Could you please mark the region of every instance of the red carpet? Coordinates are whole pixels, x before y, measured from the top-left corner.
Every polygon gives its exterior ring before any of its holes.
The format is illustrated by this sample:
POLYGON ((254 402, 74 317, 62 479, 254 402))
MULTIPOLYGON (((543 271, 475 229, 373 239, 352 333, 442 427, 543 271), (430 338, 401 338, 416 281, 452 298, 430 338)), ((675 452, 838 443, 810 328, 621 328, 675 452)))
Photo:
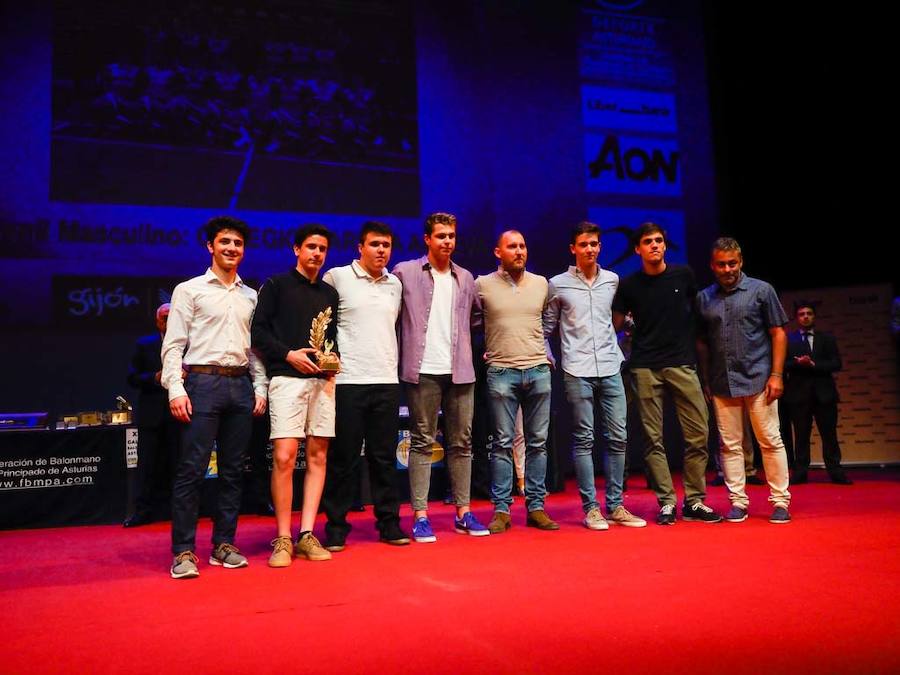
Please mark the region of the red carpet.
MULTIPOLYGON (((395 548, 376 542, 370 512, 356 516, 348 548, 329 562, 296 561, 290 569, 272 570, 265 565, 274 521, 261 517, 242 517, 237 542, 252 563, 246 570, 227 570, 207 566, 209 523, 200 526, 201 578, 176 582, 168 577, 168 522, 129 531, 114 526, 3 532, 0 567, 0 673, 294 673, 565 673, 620 672, 763 673, 900 672, 900 517, 900 472, 850 471, 857 484, 848 488, 819 482, 793 487, 792 524, 768 524, 767 488, 750 487, 751 518, 742 524, 679 523, 675 526, 589 532, 580 526, 581 511, 575 487, 548 499, 547 511, 563 525, 561 531, 545 533, 525 528, 522 500, 516 499, 511 532, 481 539, 453 534, 451 507, 431 505, 438 543, 395 548)), ((638 476, 625 500, 629 509, 649 519, 655 512, 655 500, 638 476)), ((728 503, 724 488, 710 488, 709 505, 724 512, 728 503)), ((474 509, 486 522, 492 509, 482 501, 474 509)))

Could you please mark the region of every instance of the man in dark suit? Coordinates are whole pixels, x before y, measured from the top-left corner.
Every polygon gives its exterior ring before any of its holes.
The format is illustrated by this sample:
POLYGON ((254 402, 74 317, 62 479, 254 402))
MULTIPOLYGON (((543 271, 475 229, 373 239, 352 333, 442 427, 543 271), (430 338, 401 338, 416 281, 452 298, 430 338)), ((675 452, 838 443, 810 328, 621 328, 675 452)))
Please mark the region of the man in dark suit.
POLYGON ((837 436, 838 394, 832 374, 842 368, 842 362, 834 336, 815 329, 815 309, 811 303, 802 302, 795 304, 795 317, 800 329, 789 335, 788 352, 785 367, 787 375, 784 398, 789 407, 795 438, 795 462, 792 483, 807 483, 807 474, 810 461, 810 437, 814 418, 822 440, 822 452, 827 471, 833 483, 847 485, 852 483, 841 468, 841 453, 837 436))
POLYGON ((152 522, 159 515, 165 515, 166 506, 170 500, 172 473, 177 447, 177 428, 169 413, 167 392, 160 384, 162 338, 165 334, 170 305, 166 303, 158 308, 156 314, 157 333, 139 338, 136 344, 128 376, 128 383, 139 391, 137 410, 138 442, 138 460, 135 483, 135 512, 123 522, 124 527, 134 527, 152 522))

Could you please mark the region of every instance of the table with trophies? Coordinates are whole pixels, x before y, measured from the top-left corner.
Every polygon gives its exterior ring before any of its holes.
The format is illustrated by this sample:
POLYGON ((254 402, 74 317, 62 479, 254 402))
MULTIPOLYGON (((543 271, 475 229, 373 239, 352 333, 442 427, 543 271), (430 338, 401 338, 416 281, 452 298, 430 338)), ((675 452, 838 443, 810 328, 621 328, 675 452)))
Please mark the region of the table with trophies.
POLYGON ((126 510, 126 455, 129 449, 136 458, 136 429, 130 425, 130 412, 111 411, 82 413, 62 416, 53 429, 43 426, 3 430, 0 434, 0 529, 47 527, 88 524, 108 524, 121 522, 126 510))

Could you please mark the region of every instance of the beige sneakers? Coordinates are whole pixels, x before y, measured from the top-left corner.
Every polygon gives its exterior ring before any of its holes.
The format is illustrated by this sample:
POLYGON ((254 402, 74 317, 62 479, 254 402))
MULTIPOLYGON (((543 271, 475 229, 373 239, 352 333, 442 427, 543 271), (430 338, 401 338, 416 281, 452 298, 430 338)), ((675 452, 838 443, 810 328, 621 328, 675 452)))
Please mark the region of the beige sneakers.
POLYGON ((620 505, 610 514, 609 519, 612 522, 616 524, 628 527, 645 527, 647 524, 645 520, 630 513, 624 506, 620 505))
POLYGON ((316 537, 311 533, 305 533, 299 540, 294 547, 295 554, 299 557, 304 557, 311 561, 321 561, 332 559, 332 554, 322 546, 316 537))
POLYGON ((600 531, 609 529, 609 525, 607 521, 603 516, 599 508, 594 507, 587 512, 583 521, 584 526, 589 529, 600 531))
POLYGON ((280 568, 290 566, 292 562, 293 554, 293 549, 291 537, 287 536, 276 537, 271 543, 273 547, 273 551, 268 561, 269 566, 275 568, 280 568))

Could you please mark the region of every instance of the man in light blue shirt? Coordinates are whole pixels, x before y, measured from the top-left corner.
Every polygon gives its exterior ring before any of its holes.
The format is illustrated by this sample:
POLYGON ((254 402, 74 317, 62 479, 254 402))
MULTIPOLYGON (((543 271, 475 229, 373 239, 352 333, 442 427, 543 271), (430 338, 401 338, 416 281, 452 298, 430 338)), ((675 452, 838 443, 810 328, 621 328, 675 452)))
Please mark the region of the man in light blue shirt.
POLYGON ((623 482, 627 439, 626 426, 627 404, 620 371, 623 358, 612 322, 611 306, 619 281, 617 273, 599 268, 597 260, 600 249, 600 228, 585 220, 574 227, 569 247, 576 264, 550 280, 548 304, 543 314, 543 331, 546 339, 559 327, 561 354, 567 398, 573 410, 573 452, 576 475, 585 515, 583 523, 590 530, 607 530, 608 526, 597 501, 594 475, 593 452, 595 430, 594 411, 598 406, 603 422, 603 435, 607 442, 606 467, 606 504, 609 521, 631 527, 644 527, 647 522, 630 513, 622 504, 623 482))

